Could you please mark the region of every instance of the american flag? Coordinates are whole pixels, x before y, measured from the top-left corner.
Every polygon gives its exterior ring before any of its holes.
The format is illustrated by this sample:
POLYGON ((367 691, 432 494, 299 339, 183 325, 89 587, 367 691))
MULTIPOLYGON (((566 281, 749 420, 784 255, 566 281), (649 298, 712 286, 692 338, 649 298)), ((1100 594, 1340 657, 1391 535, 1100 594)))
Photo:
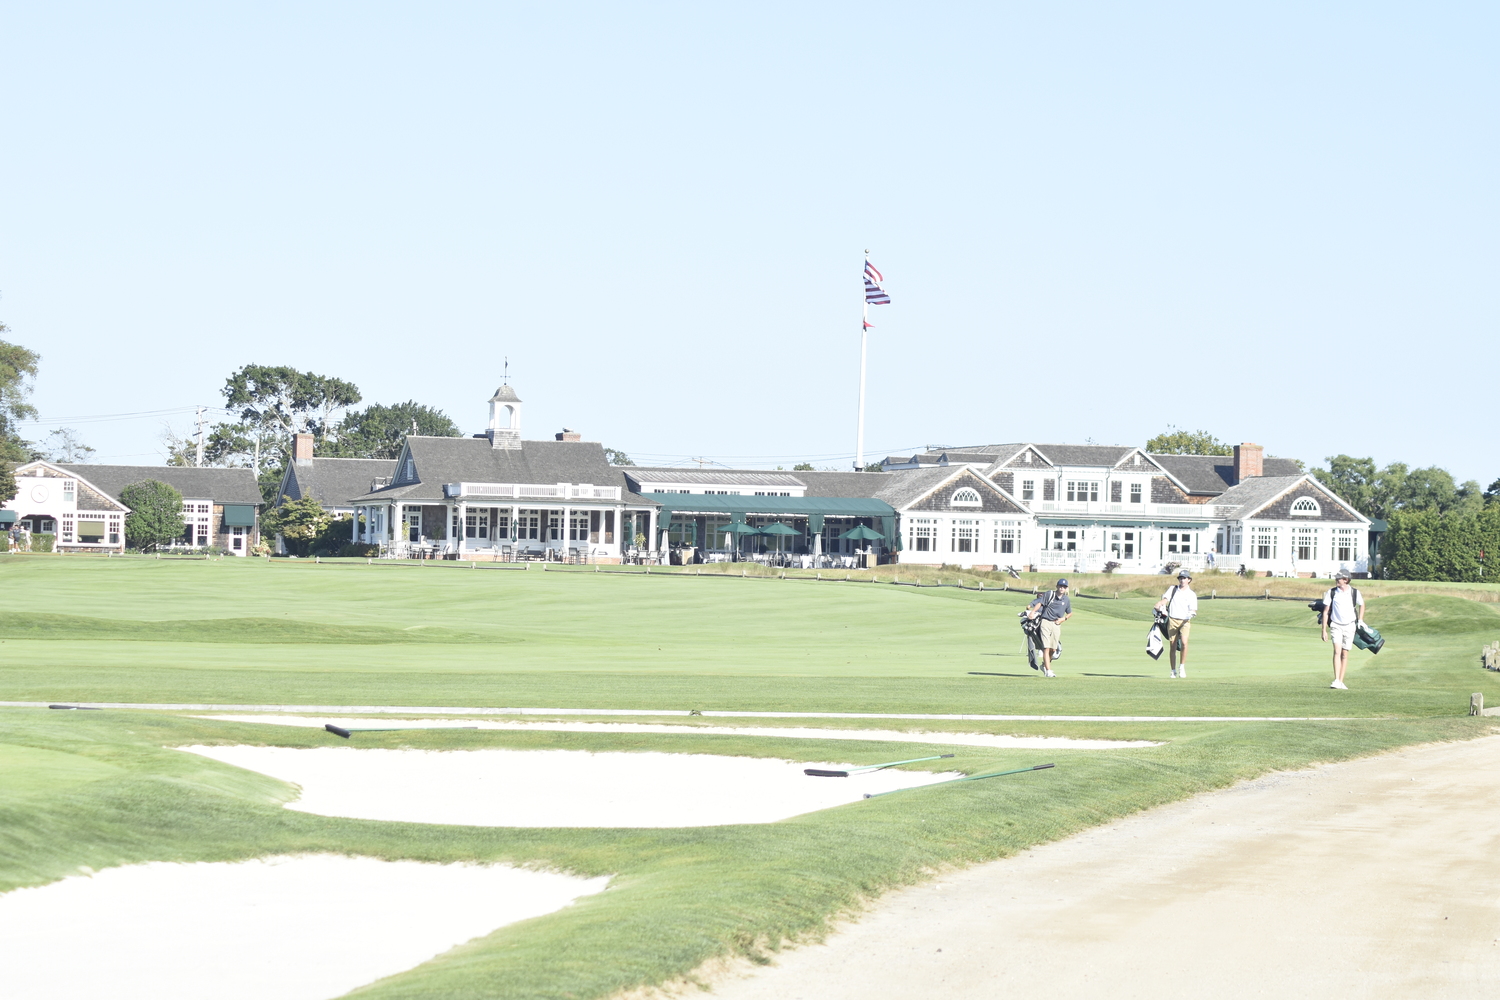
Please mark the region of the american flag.
POLYGON ((867 304, 883 305, 890 304, 890 297, 882 286, 883 276, 867 258, 864 270, 865 300, 867 304))

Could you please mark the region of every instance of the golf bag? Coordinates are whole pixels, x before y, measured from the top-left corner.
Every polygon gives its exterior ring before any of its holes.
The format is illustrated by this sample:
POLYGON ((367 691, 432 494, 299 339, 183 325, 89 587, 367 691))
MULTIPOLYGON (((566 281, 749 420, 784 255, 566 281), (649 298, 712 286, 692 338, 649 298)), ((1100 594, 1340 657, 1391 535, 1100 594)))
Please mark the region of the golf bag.
MULTIPOLYGON (((1041 670, 1044 664, 1044 659, 1042 654, 1041 621, 1040 617, 1033 619, 1026 618, 1024 611, 1020 613, 1021 621, 1021 627, 1026 639, 1028 664, 1032 669, 1041 670)), ((1060 639, 1057 647, 1054 651, 1052 659, 1055 661, 1061 657, 1062 649, 1060 639)))
POLYGON ((1149 631, 1146 649, 1147 654, 1154 660, 1159 659, 1165 648, 1165 638, 1167 623, 1167 618, 1161 611, 1154 611, 1154 619, 1149 631))
POLYGON ((1384 645, 1384 640, 1378 631, 1361 621, 1356 626, 1354 638, 1354 647, 1361 649, 1365 649, 1376 655, 1384 645))

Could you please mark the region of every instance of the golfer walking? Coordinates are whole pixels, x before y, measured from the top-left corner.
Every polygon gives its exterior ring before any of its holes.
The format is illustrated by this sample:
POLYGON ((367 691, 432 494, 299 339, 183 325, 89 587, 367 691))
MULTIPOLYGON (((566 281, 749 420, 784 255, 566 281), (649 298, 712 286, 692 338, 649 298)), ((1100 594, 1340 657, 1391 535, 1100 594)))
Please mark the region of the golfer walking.
POLYGON ((1050 666, 1054 652, 1060 647, 1061 626, 1071 615, 1071 604, 1068 594, 1069 582, 1065 579, 1058 579, 1055 590, 1039 596, 1027 608, 1027 617, 1034 620, 1039 618, 1044 676, 1051 678, 1056 676, 1050 666))
POLYGON ((1350 587, 1350 577, 1347 571, 1341 569, 1338 573, 1335 586, 1325 596, 1322 617, 1322 641, 1333 640, 1333 666, 1335 677, 1330 687, 1339 690, 1347 690, 1344 679, 1350 650, 1353 646, 1357 624, 1363 621, 1364 601, 1358 590, 1350 587))
POLYGON ((1169 589, 1155 607, 1166 615, 1168 620, 1166 635, 1172 678, 1185 678, 1191 619, 1196 616, 1198 609, 1198 598, 1192 587, 1192 578, 1189 570, 1183 569, 1178 573, 1178 584, 1169 589))

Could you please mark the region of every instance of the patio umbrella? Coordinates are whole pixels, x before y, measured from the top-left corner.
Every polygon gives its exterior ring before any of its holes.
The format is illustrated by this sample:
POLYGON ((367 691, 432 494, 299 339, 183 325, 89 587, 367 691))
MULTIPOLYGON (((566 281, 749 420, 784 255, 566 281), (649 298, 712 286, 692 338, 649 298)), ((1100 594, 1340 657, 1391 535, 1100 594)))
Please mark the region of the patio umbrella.
POLYGON ((884 540, 885 536, 879 532, 872 529, 864 525, 859 525, 852 529, 844 533, 842 537, 847 539, 864 540, 884 540))
POLYGON ((778 522, 767 526, 761 529, 761 533, 768 536, 777 536, 778 544, 778 552, 782 551, 782 538, 786 536, 799 536, 801 532, 786 525, 778 522))
POLYGON ((716 533, 734 534, 741 538, 750 536, 761 535, 765 533, 761 528, 748 525, 743 521, 737 520, 716 529, 716 533))

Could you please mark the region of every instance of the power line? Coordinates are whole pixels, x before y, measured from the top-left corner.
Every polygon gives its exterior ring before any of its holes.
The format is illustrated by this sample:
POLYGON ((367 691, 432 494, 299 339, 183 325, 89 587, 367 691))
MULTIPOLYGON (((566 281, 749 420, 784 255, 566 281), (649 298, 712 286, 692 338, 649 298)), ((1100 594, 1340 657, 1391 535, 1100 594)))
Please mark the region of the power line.
MULTIPOLYGON (((167 416, 184 413, 196 413, 200 408, 197 404, 158 410, 96 415, 51 416, 32 420, 17 421, 20 425, 56 425, 85 423, 167 416)), ((201 408, 206 411, 218 413, 234 413, 234 411, 221 407, 207 406, 201 408)))

